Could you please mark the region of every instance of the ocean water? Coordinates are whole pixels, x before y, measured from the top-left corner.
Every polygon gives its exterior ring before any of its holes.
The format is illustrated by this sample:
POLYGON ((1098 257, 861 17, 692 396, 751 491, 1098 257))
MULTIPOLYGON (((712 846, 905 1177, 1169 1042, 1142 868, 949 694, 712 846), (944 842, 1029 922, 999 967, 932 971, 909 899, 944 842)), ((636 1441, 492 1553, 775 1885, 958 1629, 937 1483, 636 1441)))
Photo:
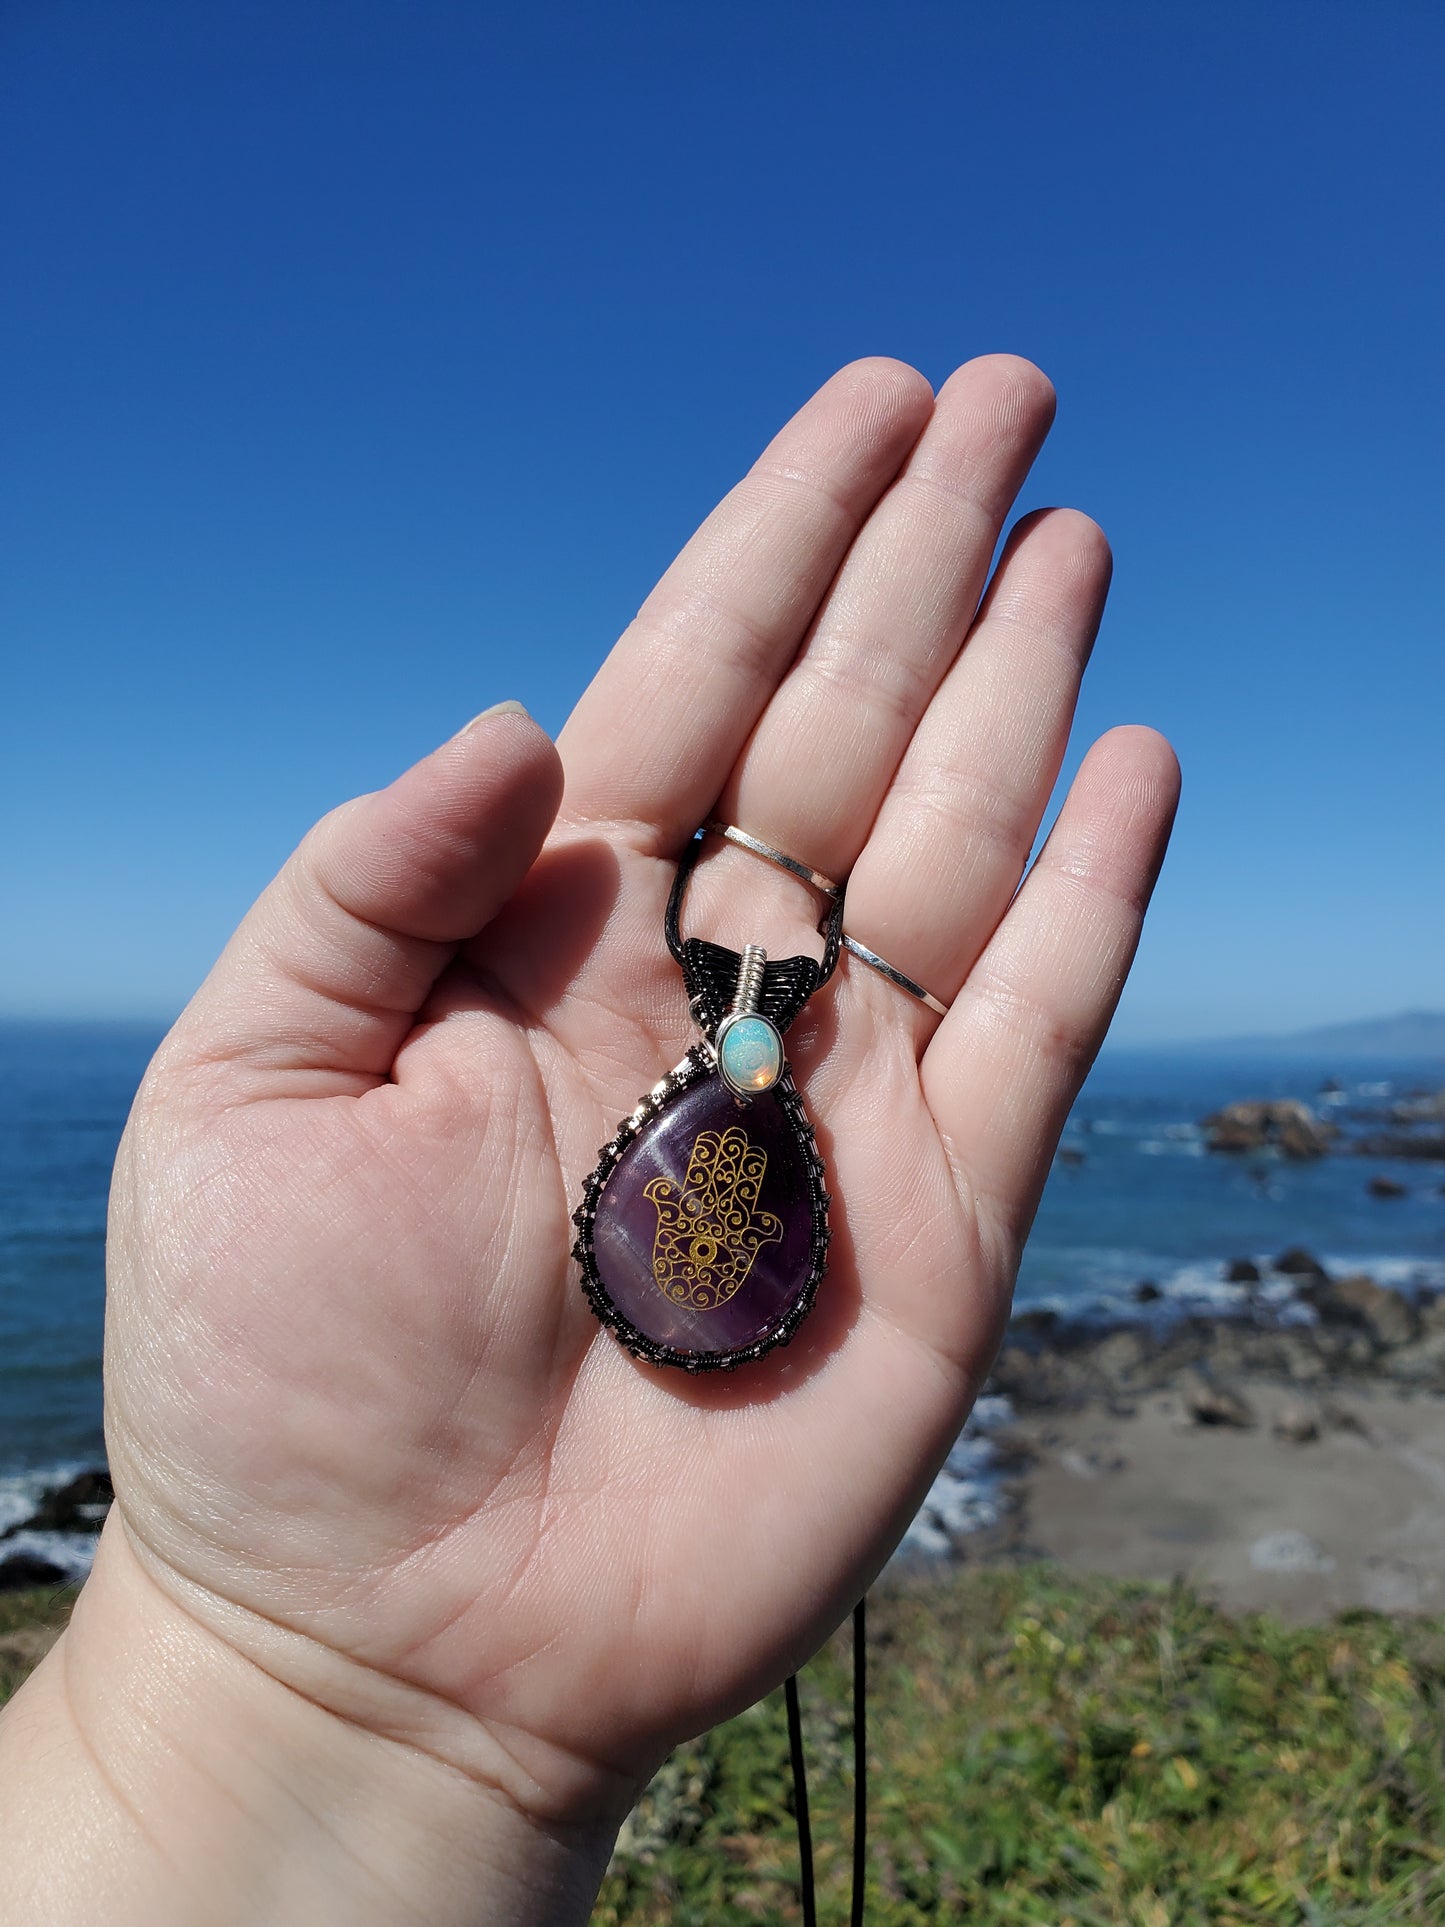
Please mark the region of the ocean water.
MULTIPOLYGON (((1244 1294, 1223 1282, 1226 1262, 1240 1255, 1266 1261, 1291 1245, 1304 1244, 1333 1268, 1364 1271, 1395 1285, 1445 1287, 1445 1166, 1332 1156, 1310 1164, 1210 1156, 1198 1127, 1202 1117, 1226 1103, 1246 1097, 1301 1097, 1338 1119, 1346 1136, 1381 1127, 1394 1097, 1445 1084, 1445 1062, 1223 1057, 1210 1052, 1105 1052, 1087 1083, 1065 1133, 1064 1147, 1083 1161, 1056 1163, 1021 1267, 1017 1303, 1084 1317, 1167 1317, 1183 1310, 1238 1305, 1244 1294), (1405 1197, 1384 1202, 1368 1195, 1365 1181, 1379 1171, 1406 1185, 1405 1197), (1134 1293, 1145 1279, 1159 1287, 1160 1299, 1141 1308, 1134 1293), (1329 1077, 1342 1089, 1319 1097, 1329 1077)), ((44 1485, 103 1459, 100 1379, 105 1208, 112 1161, 132 1096, 160 1033, 141 1027, 0 1025, 0 1529, 26 1514, 44 1485)), ((1008 1417, 1002 1400, 985 1403, 960 1442, 913 1531, 912 1545, 927 1552, 992 1515, 987 1432, 1008 1417)), ((84 1545, 47 1534, 3 1542, 83 1563, 84 1545)))

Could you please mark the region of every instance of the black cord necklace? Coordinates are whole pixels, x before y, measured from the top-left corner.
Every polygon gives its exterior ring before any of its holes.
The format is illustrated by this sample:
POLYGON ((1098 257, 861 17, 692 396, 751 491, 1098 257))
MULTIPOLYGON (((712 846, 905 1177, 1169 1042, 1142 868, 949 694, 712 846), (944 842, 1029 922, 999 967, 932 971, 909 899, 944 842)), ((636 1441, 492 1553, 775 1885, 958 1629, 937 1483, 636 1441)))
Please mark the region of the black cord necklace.
MULTIPOLYGON (((854 1786, 853 1845, 849 1927, 863 1927, 865 1898, 867 1786, 866 1781, 866 1641, 865 1600, 860 1599, 853 1611, 853 1684, 854 1786)), ((816 1927, 816 1902, 812 1848, 797 1676, 790 1674, 784 1686, 800 1858, 800 1874, 804 1927, 816 1927)))
MULTIPOLYGON (((733 1370, 789 1342, 809 1310, 826 1269, 829 1232, 824 1166, 781 1040, 812 994, 831 979, 842 949, 844 890, 752 840, 727 832, 825 890, 833 898, 822 924, 824 955, 769 962, 760 946, 748 944, 742 953, 680 932, 682 905, 705 831, 698 830, 678 863, 665 915, 665 938, 683 977, 702 1040, 644 1096, 603 1148, 573 1216, 584 1292, 595 1314, 633 1354, 654 1365, 696 1371, 733 1370)), ((855 1787, 851 1927, 862 1927, 866 1851, 866 1655, 864 1603, 853 1614, 855 1787)), ((816 1927, 815 1885, 797 1677, 789 1675, 785 1690, 799 1846, 804 1927, 816 1927)))

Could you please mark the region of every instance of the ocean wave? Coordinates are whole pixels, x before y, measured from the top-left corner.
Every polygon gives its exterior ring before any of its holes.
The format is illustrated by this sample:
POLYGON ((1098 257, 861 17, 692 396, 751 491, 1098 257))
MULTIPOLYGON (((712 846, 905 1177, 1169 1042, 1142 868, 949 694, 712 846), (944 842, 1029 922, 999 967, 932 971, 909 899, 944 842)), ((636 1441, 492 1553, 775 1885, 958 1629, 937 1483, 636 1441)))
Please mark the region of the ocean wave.
MULTIPOLYGON (((1048 1310, 1067 1322, 1152 1324, 1188 1313, 1242 1315, 1263 1309, 1287 1321, 1314 1315, 1297 1298, 1297 1279, 1272 1272, 1274 1252, 1249 1253, 1260 1274, 1259 1282, 1230 1282, 1226 1260, 1212 1259, 1182 1262, 1133 1247, 1051 1248, 1047 1253, 1052 1268, 1073 1271, 1075 1281, 1066 1289, 1020 1294, 1015 1306, 1018 1311, 1048 1310), (1138 1298, 1139 1282, 1148 1279, 1157 1294, 1144 1302, 1138 1298)), ((1445 1291, 1445 1259, 1433 1255, 1323 1250, 1318 1260, 1333 1278, 1365 1273, 1381 1284, 1406 1293, 1445 1291)))
POLYGON ((981 1396, 900 1544, 895 1557, 920 1556, 933 1558, 950 1556, 957 1539, 996 1523, 1002 1509, 1002 1476, 990 1434, 1011 1422, 1014 1414, 1010 1399, 997 1395, 981 1396))
POLYGON ((64 1583, 81 1583, 88 1577, 93 1563, 98 1535, 49 1530, 23 1530, 0 1543, 0 1566, 12 1555, 22 1553, 46 1560, 60 1569, 64 1576, 64 1583))
MULTIPOLYGON (((0 1541, 0 1565, 12 1554, 26 1553, 49 1561, 61 1569, 69 1582, 80 1582, 90 1573, 99 1534, 41 1529, 23 1529, 0 1541)), ((32 1516, 46 1492, 65 1484, 95 1465, 93 1460, 69 1460, 42 1467, 0 1474, 0 1533, 32 1516)))

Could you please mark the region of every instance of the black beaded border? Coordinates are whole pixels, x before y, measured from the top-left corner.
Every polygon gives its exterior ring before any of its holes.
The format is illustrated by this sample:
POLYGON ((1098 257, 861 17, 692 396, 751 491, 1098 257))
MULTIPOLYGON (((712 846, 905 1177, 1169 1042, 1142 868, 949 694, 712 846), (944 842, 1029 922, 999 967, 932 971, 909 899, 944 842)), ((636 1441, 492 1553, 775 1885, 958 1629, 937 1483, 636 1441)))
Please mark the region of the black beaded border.
POLYGON ((674 1097, 717 1071, 707 1048, 699 1044, 647 1094, 599 1153, 599 1162, 585 1182, 581 1201, 571 1216, 579 1231, 571 1253, 582 1269, 582 1287, 593 1312, 629 1352, 650 1365, 678 1367, 692 1374, 716 1370, 732 1371, 789 1342, 810 1309, 825 1271, 831 1234, 827 1213, 832 1200, 824 1185, 826 1170, 801 1098, 786 1067, 774 1093, 792 1123, 803 1151, 813 1213, 813 1230, 809 1275, 797 1299, 769 1333, 747 1346, 725 1353, 686 1352, 656 1343, 632 1325, 609 1298, 598 1272, 593 1244, 593 1222, 604 1187, 628 1146, 674 1097))

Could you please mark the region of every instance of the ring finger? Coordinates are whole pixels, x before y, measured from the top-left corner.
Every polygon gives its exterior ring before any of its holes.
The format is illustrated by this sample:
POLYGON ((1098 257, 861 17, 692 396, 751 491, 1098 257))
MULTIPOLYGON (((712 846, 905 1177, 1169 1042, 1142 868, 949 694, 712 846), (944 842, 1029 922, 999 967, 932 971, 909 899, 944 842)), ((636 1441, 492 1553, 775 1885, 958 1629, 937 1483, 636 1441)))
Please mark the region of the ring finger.
MULTIPOLYGON (((955 997, 1014 895, 1062 762, 1082 676, 1102 612, 1110 575, 1109 545, 1092 520, 1072 510, 1051 510, 1029 518, 1014 531, 968 641, 916 731, 853 874, 848 893, 848 932, 946 1004, 955 997)), ((849 974, 869 976, 866 966, 852 963, 849 974)), ((931 1015, 919 1027, 925 1037, 935 1026, 931 1015)))

